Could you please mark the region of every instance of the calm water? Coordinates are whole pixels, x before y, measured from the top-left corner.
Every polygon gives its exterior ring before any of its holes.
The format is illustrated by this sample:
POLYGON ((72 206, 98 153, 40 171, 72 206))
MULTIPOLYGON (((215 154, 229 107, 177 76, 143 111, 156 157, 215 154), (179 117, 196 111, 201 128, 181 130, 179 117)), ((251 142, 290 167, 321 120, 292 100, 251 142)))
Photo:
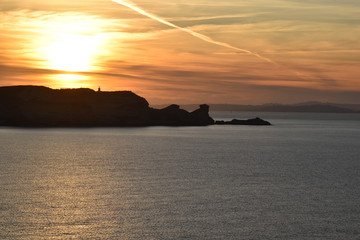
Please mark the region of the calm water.
POLYGON ((360 239, 360 114, 299 114, 253 113, 213 113, 214 118, 250 117, 259 116, 271 121, 275 126, 265 127, 235 126, 122 128, 68 129, 30 129, 0 128, 0 239, 211 239, 360 239))

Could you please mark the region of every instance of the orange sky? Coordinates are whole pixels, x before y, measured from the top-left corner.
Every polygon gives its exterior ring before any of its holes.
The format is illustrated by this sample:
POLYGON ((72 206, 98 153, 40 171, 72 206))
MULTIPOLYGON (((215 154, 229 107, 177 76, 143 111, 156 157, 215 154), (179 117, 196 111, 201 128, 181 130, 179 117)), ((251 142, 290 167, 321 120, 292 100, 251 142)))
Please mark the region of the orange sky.
POLYGON ((227 0, 223 1, 201 0, 150 1, 142 0, 126 1, 131 5, 151 14, 152 19, 113 1, 96 0, 80 1, 53 0, 48 2, 37 0, 2 0, 0 4, 0 70, 1 74, 0 85, 43 85, 55 88, 89 87, 95 89, 99 86, 105 91, 122 90, 131 90, 147 99, 152 104, 175 103, 218 103, 255 104, 271 102, 290 103, 306 101, 319 101, 349 103, 360 103, 360 2, 353 0, 338 1, 330 0, 315 1, 275 0, 227 0))

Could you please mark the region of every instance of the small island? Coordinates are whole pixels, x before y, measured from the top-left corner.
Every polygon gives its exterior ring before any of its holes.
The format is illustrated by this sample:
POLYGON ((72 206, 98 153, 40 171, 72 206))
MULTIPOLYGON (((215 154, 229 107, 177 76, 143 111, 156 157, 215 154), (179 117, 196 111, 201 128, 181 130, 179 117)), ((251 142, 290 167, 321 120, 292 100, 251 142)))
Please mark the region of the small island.
POLYGON ((5 126, 36 127, 83 127, 152 126, 205 126, 217 124, 222 125, 226 124, 239 125, 269 125, 271 124, 258 118, 246 120, 218 121, 215 122, 209 115, 209 106, 205 104, 200 105, 195 111, 189 112, 174 104, 162 109, 151 108, 147 100, 130 91, 113 91, 115 92, 96 91, 87 88, 71 89, 61 89, 59 90, 41 86, 9 86, 7 87, 0 87, 0 125, 5 126))
POLYGON ((234 119, 230 121, 222 121, 224 120, 215 121, 215 124, 220 125, 247 125, 262 126, 271 125, 271 123, 260 118, 256 117, 251 119, 243 120, 234 119))

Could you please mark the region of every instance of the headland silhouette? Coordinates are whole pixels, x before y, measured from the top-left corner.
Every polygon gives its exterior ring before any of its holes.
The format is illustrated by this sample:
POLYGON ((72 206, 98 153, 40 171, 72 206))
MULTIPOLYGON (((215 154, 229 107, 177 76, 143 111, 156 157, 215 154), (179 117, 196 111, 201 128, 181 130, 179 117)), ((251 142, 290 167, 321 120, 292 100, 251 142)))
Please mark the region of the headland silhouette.
POLYGON ((141 97, 130 91, 119 91, 109 92, 100 90, 96 91, 87 88, 69 89, 63 89, 57 90, 42 86, 10 86, 6 87, 0 87, 0 125, 5 126, 38 127, 84 127, 139 126, 206 126, 215 124, 254 125, 270 125, 270 123, 259 119, 224 121, 219 121, 215 122, 209 115, 209 106, 205 104, 200 105, 198 109, 190 112, 180 108, 179 105, 173 104, 167 107, 161 109, 157 109, 150 107, 148 102, 145 98, 141 97))

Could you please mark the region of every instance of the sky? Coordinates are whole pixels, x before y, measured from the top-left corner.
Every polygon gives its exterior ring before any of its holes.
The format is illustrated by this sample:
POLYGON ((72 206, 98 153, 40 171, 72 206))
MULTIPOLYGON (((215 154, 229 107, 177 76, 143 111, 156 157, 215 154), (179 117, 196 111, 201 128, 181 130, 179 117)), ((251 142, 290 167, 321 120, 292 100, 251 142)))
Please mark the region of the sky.
POLYGON ((226 0, 222 1, 206 0, 135 0, 131 1, 91 0, 70 1, 66 0, 0 0, 0 86, 19 85, 41 85, 53 88, 74 88, 83 87, 96 89, 100 86, 103 91, 113 91, 130 90, 145 98, 152 104, 228 103, 236 104, 291 103, 314 101, 360 104, 360 0, 226 0))

